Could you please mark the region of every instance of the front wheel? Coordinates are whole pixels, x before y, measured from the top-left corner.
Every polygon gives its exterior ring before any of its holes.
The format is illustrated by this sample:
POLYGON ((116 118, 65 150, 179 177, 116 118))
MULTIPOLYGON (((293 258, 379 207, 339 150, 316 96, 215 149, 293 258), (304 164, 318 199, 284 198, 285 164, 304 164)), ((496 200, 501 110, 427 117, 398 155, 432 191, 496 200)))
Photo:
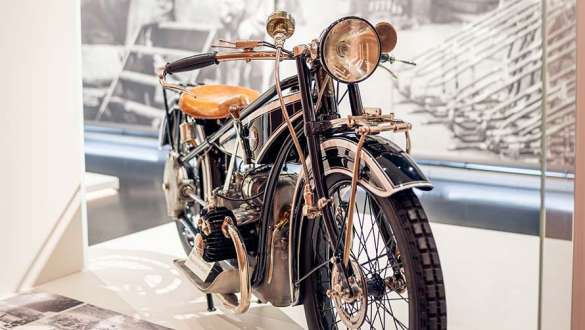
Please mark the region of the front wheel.
MULTIPOLYGON (((401 191, 388 198, 377 197, 365 187, 358 186, 354 210, 353 244, 351 250, 352 263, 360 268, 367 297, 363 297, 362 302, 340 302, 327 293, 336 277, 332 272, 331 264, 325 263, 334 255, 326 239, 325 228, 320 220, 306 220, 303 229, 303 242, 308 242, 302 249, 303 268, 307 271, 324 264, 305 281, 304 307, 309 329, 330 329, 345 328, 343 319, 360 319, 357 313, 363 313, 361 329, 446 329, 446 305, 442 271, 433 235, 424 211, 416 195, 410 190, 401 191)), ((339 229, 346 220, 351 188, 351 177, 340 174, 327 176, 328 193, 335 200, 333 205, 339 229)))

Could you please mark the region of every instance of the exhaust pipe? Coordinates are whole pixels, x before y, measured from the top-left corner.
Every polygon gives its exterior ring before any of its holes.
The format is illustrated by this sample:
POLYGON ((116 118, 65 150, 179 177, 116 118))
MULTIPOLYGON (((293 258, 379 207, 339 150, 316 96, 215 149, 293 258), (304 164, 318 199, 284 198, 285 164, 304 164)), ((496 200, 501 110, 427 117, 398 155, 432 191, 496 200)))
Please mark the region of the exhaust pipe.
POLYGON ((219 262, 211 264, 204 261, 197 253, 195 247, 187 259, 177 259, 174 262, 178 269, 201 291, 205 293, 214 293, 218 294, 225 307, 237 314, 246 312, 249 308, 251 299, 251 282, 250 284, 248 257, 245 245, 242 237, 231 217, 225 217, 222 227, 222 231, 225 236, 231 239, 234 245, 236 253, 238 268, 237 270, 233 269, 225 270, 221 267, 219 262), (239 291, 240 293, 240 299, 234 294, 239 291))
POLYGON ((239 273, 240 293, 240 299, 238 300, 235 294, 226 295, 222 294, 220 296, 225 306, 235 313, 244 313, 249 309, 251 298, 251 285, 249 275, 249 267, 246 248, 243 242, 243 239, 234 222, 231 217, 225 217, 222 227, 222 231, 225 236, 230 238, 233 241, 236 252, 239 273))

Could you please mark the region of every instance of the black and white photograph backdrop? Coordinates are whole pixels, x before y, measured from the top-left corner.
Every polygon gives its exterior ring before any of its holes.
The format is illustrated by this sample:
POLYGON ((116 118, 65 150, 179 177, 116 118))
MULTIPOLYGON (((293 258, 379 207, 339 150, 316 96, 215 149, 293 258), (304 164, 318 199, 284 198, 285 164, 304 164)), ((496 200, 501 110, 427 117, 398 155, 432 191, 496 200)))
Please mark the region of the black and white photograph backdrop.
POLYGON ((547 0, 547 10, 543 13, 540 0, 344 0, 328 0, 307 2, 278 0, 277 8, 291 12, 297 20, 297 31, 288 44, 294 45, 316 38, 330 23, 343 16, 354 15, 364 17, 374 24, 383 20, 391 22, 398 30, 398 43, 393 55, 397 58, 415 61, 417 65, 387 65, 399 78, 394 80, 385 70, 379 70, 361 85, 364 105, 379 107, 413 123, 413 153, 419 159, 442 160, 537 168, 542 154, 541 140, 543 116, 546 121, 546 162, 550 170, 572 172, 574 168, 575 82, 576 55, 575 0, 547 0), (542 34, 542 18, 546 20, 547 58, 548 75, 544 95, 541 64, 543 59, 542 34), (546 116, 542 110, 542 96, 546 95, 546 116))
MULTIPOLYGON (((183 57, 214 50, 211 45, 221 40, 254 39, 265 39, 265 19, 273 10, 273 1, 263 0, 82 0, 81 12, 82 18, 82 41, 84 101, 84 113, 87 124, 115 127, 129 130, 156 131, 163 116, 163 96, 155 72, 164 64, 183 57)), ((242 85, 261 90, 269 85, 270 66, 260 63, 227 63, 220 66, 175 76, 176 80, 183 84, 218 83, 242 85)))
MULTIPOLYGON (((398 31, 398 45, 392 54, 397 58, 416 61, 417 65, 387 65, 399 78, 395 79, 382 69, 361 85, 365 105, 379 107, 413 123, 413 152, 417 158, 536 168, 544 152, 549 170, 572 172, 574 165, 575 80, 575 0, 548 0, 545 13, 539 0, 328 0, 312 1, 290 0, 200 0, 82 0, 84 108, 87 124, 155 132, 163 115, 162 93, 155 75, 156 69, 168 61, 211 50, 211 45, 219 40, 266 39, 265 20, 275 8, 289 11, 296 19, 296 33, 286 44, 291 46, 317 38, 328 25, 343 16, 353 15, 365 17, 373 23, 383 20, 393 23, 398 31), (543 16, 546 23, 546 55, 542 46, 543 16), (543 85, 542 58, 547 62, 547 80, 543 85), (543 117, 546 123, 546 146, 542 149, 543 117), (545 112, 542 105, 543 94, 546 101, 545 112)), ((222 83, 247 86, 261 91, 272 84, 272 65, 268 63, 243 63, 229 63, 177 76, 177 80, 185 84, 222 83)), ((294 74, 294 65, 285 63, 281 77, 294 74)))

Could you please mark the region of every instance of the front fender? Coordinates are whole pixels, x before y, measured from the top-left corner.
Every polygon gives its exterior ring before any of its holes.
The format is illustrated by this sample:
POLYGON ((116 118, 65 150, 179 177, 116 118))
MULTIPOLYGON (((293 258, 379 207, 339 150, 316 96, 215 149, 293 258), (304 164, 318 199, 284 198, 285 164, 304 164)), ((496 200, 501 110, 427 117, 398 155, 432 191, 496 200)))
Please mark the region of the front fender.
MULTIPOLYGON (((359 183, 368 188, 375 194, 381 197, 388 197, 399 191, 412 188, 418 188, 424 190, 432 190, 432 185, 411 157, 393 142, 378 136, 368 136, 362 148, 359 183)), ((338 172, 353 176, 353 162, 359 138, 356 134, 347 132, 331 135, 322 141, 321 146, 324 157, 324 163, 325 175, 338 172)))
MULTIPOLYGON (((359 183, 381 197, 388 197, 397 192, 407 189, 418 188, 424 190, 431 190, 433 186, 410 156, 394 143, 384 138, 377 136, 368 136, 362 150, 359 183)), ((289 235, 289 251, 291 287, 291 295, 294 306, 303 302, 303 282, 299 283, 299 279, 308 273, 311 269, 304 269, 301 261, 302 237, 304 219, 302 215, 302 176, 300 175, 296 186, 293 201, 293 211, 291 215, 289 235)), ((353 177, 353 161, 359 138, 355 133, 345 132, 326 136, 321 143, 325 175, 336 173, 343 173, 353 177)))

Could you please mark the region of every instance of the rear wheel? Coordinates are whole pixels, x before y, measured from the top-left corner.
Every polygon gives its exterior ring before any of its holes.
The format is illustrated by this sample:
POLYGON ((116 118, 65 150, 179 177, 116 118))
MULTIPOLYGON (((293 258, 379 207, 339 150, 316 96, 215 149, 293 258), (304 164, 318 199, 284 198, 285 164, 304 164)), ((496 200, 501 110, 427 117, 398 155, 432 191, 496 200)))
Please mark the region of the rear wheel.
MULTIPOLYGON (((179 236, 183 249, 188 256, 194 246, 194 239, 198 231, 196 227, 196 220, 201 210, 201 205, 196 202, 190 202, 185 204, 182 212, 177 216, 173 218, 176 225, 179 236)), ((206 196, 207 184, 211 182, 212 173, 210 173, 209 156, 205 155, 192 160, 186 164, 180 166, 185 170, 186 178, 192 181, 195 188, 195 193, 201 200, 205 200, 206 196)), ((194 126, 196 143, 198 144, 205 139, 206 136, 204 127, 194 123, 190 123, 194 126)), ((171 125, 172 141, 179 141, 178 129, 175 125, 171 125)), ((175 117, 174 122, 179 123, 183 123, 187 120, 184 114, 180 113, 175 117)), ((190 150, 183 150, 184 146, 174 143, 174 150, 180 150, 180 153, 186 153, 190 150)), ((182 182, 174 182, 175 185, 180 186, 182 182)), ((170 166, 174 164, 167 162, 165 166, 170 166)), ((165 173, 168 171, 165 167, 165 173)))
MULTIPOLYGON (((196 234, 193 228, 186 227, 190 224, 182 222, 180 219, 175 219, 175 222, 181 243, 184 250, 187 255, 189 255, 191 251, 194 246, 194 235, 196 234)), ((181 220, 185 221, 184 219, 181 220)))
MULTIPOLYGON (((363 329, 446 329, 446 305, 441 267, 434 239, 424 211, 416 195, 410 190, 399 192, 388 198, 379 198, 362 186, 358 186, 354 211, 352 258, 361 269, 366 283, 367 299, 363 329)), ((327 293, 332 286, 332 270, 330 262, 316 271, 305 281, 304 305, 308 326, 312 329, 330 329, 345 328, 341 318, 359 318, 356 314, 364 311, 364 305, 358 302, 340 303, 330 299, 327 293)), ((307 243, 303 248, 302 256, 303 270, 308 271, 331 260, 333 253, 326 239, 322 221, 305 221, 302 241, 307 243)), ((346 220, 350 193, 351 177, 340 174, 327 176, 327 184, 330 196, 334 199, 334 207, 339 229, 346 220)))

